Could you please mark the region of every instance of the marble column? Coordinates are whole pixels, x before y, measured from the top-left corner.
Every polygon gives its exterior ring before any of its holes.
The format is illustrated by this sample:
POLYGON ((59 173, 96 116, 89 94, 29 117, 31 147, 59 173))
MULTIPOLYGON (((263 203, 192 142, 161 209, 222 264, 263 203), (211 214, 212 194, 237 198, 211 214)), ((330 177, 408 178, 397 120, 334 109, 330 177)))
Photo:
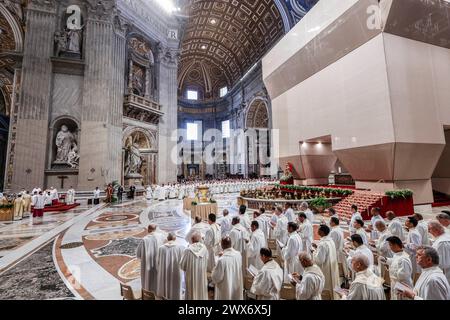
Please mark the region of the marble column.
POLYGON ((79 181, 78 190, 90 190, 98 186, 101 188, 111 182, 120 180, 122 137, 122 112, 124 90, 125 40, 124 33, 116 32, 117 26, 114 22, 114 10, 104 10, 99 16, 97 8, 93 8, 89 12, 85 31, 85 70, 82 115, 82 124, 80 148, 80 158, 79 181))
POLYGON ((171 48, 160 48, 159 79, 159 99, 164 115, 160 120, 159 129, 159 148, 158 171, 158 175, 157 179, 158 183, 168 183, 177 181, 177 163, 173 158, 177 153, 177 106, 178 102, 177 95, 178 50, 171 48))
POLYGON ((53 53, 53 41, 56 23, 56 6, 55 1, 31 1, 28 6, 27 13, 27 32, 25 40, 22 67, 22 78, 17 115, 16 136, 14 152, 14 161, 12 165, 11 191, 16 191, 22 188, 31 189, 36 186, 44 187, 44 175, 48 137, 48 118, 51 96, 51 87, 52 67, 50 59, 53 53))

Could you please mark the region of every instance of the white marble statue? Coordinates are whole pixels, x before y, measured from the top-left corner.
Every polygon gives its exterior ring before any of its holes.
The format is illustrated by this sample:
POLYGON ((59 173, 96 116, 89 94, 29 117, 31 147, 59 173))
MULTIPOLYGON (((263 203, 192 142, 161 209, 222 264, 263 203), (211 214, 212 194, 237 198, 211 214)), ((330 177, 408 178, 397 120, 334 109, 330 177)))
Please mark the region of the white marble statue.
POLYGON ((57 151, 55 163, 60 164, 69 164, 69 154, 72 150, 72 146, 75 144, 76 146, 76 141, 74 135, 71 133, 66 125, 62 125, 60 130, 57 134, 55 143, 57 148, 57 151))

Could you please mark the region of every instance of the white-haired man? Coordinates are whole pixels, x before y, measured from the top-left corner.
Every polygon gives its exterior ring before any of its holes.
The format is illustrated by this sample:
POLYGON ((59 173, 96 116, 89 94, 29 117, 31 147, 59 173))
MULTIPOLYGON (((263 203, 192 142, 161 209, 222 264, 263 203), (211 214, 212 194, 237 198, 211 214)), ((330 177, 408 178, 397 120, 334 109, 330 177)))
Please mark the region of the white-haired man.
POLYGON ((438 252, 439 258, 439 266, 443 271, 449 283, 450 283, 450 233, 446 232, 444 227, 437 221, 433 221, 428 224, 430 234, 436 239, 433 244, 433 248, 438 252))
POLYGON ((325 285, 325 279, 324 275, 322 271, 318 266, 314 264, 311 256, 306 252, 301 252, 298 257, 301 264, 304 269, 303 276, 295 272, 292 276, 295 280, 291 282, 296 288, 296 300, 322 300, 321 296, 325 285))
POLYGON ((356 276, 350 287, 348 295, 344 294, 342 297, 342 300, 386 300, 383 285, 383 280, 379 277, 375 275, 370 267, 369 259, 364 254, 358 254, 352 257, 352 269, 356 272, 356 276))
POLYGON ((443 272, 439 267, 439 254, 433 247, 420 247, 416 253, 417 262, 423 270, 415 285, 414 289, 407 289, 403 292, 402 296, 416 300, 450 300, 450 286, 443 272))
POLYGON ((208 255, 208 251, 205 245, 201 241, 202 237, 200 233, 195 233, 192 237, 191 243, 192 242, 184 252, 181 259, 180 264, 181 270, 185 272, 185 281, 186 287, 185 300, 208 300, 208 284, 207 275, 208 255))
POLYGON ((160 297, 164 297, 170 300, 181 300, 181 292, 182 272, 179 266, 185 248, 181 245, 176 243, 176 234, 170 233, 167 238, 167 242, 158 249, 158 277, 156 294, 160 297))

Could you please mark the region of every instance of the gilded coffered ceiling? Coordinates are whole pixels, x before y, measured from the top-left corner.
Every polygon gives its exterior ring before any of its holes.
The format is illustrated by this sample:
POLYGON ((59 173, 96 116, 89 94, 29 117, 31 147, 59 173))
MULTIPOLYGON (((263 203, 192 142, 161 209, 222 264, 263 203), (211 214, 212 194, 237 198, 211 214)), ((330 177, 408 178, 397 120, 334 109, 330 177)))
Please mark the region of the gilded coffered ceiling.
POLYGON ((199 89, 201 98, 207 99, 217 97, 221 87, 226 86, 230 87, 236 83, 254 63, 256 63, 285 32, 283 20, 274 0, 189 0, 185 9, 189 17, 183 38, 179 75, 179 89, 182 94, 186 88, 193 87, 199 89))

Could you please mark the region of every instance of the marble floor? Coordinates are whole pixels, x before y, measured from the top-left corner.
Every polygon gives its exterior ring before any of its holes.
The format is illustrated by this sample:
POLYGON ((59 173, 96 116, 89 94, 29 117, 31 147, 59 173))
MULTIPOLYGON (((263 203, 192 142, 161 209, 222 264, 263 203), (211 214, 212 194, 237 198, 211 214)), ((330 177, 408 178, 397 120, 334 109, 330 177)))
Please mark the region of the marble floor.
MULTIPOLYGON (((120 292, 120 282, 127 283, 137 290, 140 290, 140 264, 135 255, 138 244, 147 233, 146 228, 150 223, 156 223, 163 231, 176 233, 179 243, 186 244, 185 238, 191 224, 190 214, 182 209, 182 201, 177 200, 157 201, 146 201, 142 199, 114 206, 79 207, 64 214, 46 214, 43 225, 31 227, 27 221, 0 225, 0 284, 0 299, 86 299, 115 300, 122 299, 120 292)), ((217 196, 219 212, 226 208, 233 217, 238 211, 237 194, 217 196)), ((444 208, 431 208, 423 213, 427 219, 431 219, 444 208)), ((325 219, 317 215, 316 224, 320 223, 325 219)))

